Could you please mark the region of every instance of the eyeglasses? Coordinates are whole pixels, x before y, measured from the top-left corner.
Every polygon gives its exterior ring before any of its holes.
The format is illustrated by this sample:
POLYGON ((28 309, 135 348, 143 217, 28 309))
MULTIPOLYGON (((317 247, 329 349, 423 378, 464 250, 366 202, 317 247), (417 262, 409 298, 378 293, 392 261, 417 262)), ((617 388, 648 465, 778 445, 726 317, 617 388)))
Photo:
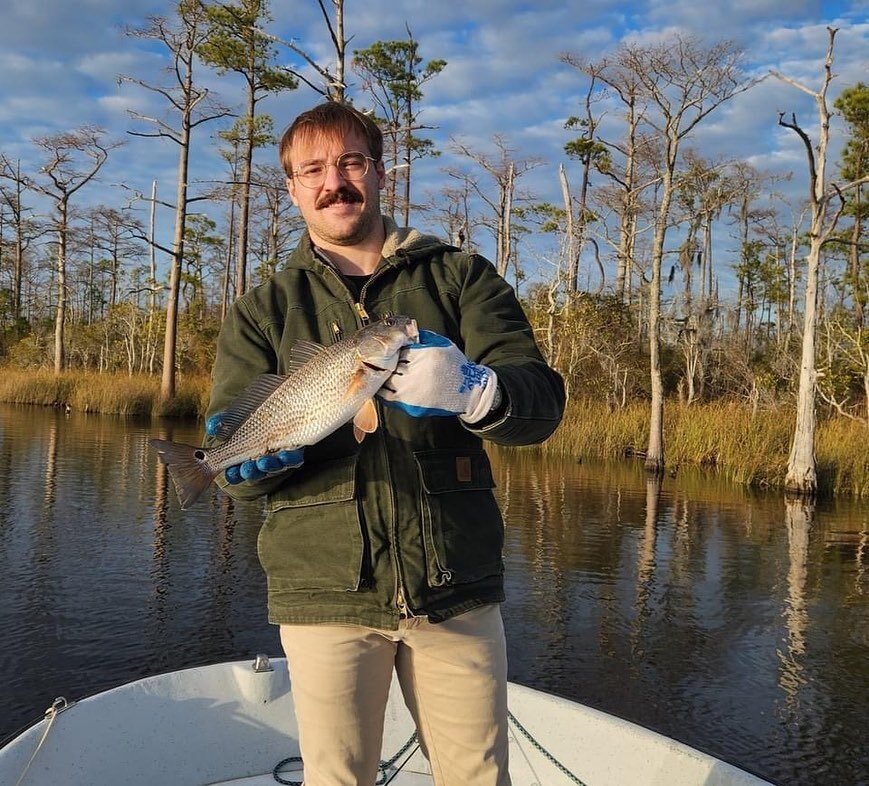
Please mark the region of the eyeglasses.
MULTIPOLYGON (((375 159, 358 151, 350 151, 342 154, 333 162, 342 178, 348 181, 358 181, 364 178, 369 169, 370 161, 374 163, 375 159)), ((321 186, 325 181, 328 168, 333 163, 321 160, 313 160, 302 163, 299 168, 293 171, 293 177, 299 184, 309 188, 315 188, 321 186)))

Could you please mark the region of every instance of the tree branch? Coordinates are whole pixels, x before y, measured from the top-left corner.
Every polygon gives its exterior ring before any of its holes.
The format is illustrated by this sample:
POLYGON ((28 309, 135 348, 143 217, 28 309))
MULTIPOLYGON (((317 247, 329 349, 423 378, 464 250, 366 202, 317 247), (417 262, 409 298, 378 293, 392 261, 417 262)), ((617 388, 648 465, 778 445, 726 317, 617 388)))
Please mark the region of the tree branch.
POLYGON ((812 143, 806 132, 801 129, 796 121, 794 112, 792 115, 792 119, 790 123, 783 120, 785 113, 780 111, 778 124, 783 127, 788 128, 796 132, 802 140, 806 150, 809 164, 810 174, 810 198, 812 202, 816 202, 815 191, 814 192, 817 176, 816 165, 812 143))

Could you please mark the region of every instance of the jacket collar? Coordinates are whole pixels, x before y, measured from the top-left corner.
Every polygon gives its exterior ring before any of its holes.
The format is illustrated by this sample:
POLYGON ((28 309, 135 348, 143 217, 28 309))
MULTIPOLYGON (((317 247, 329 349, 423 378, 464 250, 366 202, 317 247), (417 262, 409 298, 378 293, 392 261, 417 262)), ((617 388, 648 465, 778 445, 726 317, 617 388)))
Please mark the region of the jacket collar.
MULTIPOLYGON (((433 235, 426 235, 411 227, 400 227, 389 217, 383 216, 386 237, 381 254, 382 259, 378 267, 404 261, 418 254, 427 253, 448 247, 440 240, 433 235)), ((310 235, 306 229, 301 237, 296 248, 287 261, 286 267, 320 270, 324 268, 334 268, 326 253, 318 253, 312 242, 310 235)))

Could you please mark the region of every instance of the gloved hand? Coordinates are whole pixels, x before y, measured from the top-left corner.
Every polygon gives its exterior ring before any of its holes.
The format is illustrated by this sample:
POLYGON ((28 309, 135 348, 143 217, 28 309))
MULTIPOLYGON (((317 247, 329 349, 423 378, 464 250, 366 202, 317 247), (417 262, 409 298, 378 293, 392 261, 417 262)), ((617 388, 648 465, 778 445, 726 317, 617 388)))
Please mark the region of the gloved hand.
MULTIPOLYGON (((226 468, 225 473, 226 481, 233 486, 247 480, 254 481, 279 474, 288 469, 300 466, 304 460, 304 447, 294 450, 283 450, 276 453, 264 455, 226 468)), ((205 428, 207 436, 215 436, 220 429, 222 413, 217 413, 207 419, 205 428)))
POLYGON ((459 415, 466 423, 474 423, 485 417, 500 399, 496 372, 486 366, 473 363, 447 338, 429 330, 419 330, 419 342, 403 347, 396 369, 377 394, 387 405, 398 408, 415 417, 459 415))

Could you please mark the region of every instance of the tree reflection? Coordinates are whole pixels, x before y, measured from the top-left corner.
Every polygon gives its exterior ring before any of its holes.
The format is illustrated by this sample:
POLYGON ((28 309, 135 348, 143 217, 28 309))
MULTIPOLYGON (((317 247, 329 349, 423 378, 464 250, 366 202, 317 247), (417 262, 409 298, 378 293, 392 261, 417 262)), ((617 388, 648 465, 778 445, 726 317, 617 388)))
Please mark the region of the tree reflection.
POLYGON ((646 477, 645 494, 645 511, 643 531, 637 550, 637 564, 633 622, 631 636, 631 649, 639 659, 642 651, 642 641, 646 622, 651 613, 650 607, 656 563, 656 543, 662 482, 661 476, 650 474, 646 477))
POLYGON ((43 519, 49 520, 53 515, 57 484, 58 425, 56 418, 52 418, 49 424, 48 443, 46 449, 44 476, 43 509, 43 519))
POLYGON ((785 516, 788 540, 788 551, 787 596, 783 612, 787 633, 787 652, 778 652, 781 664, 779 684, 787 695, 789 704, 796 703, 801 686, 805 684, 803 659, 806 649, 806 633, 809 623, 806 595, 808 568, 809 536, 815 517, 815 503, 809 499, 785 498, 785 516))
POLYGON ((212 519, 216 525, 216 536, 210 569, 214 571, 214 577, 210 580, 214 588, 211 615, 213 622, 227 629, 231 627, 230 620, 235 583, 234 556, 235 552, 234 543, 237 521, 235 513, 235 503, 227 494, 220 493, 212 497, 212 519))
MULTIPOLYGON (((167 551, 167 539, 171 524, 168 517, 169 495, 169 480, 168 467, 160 461, 154 459, 153 464, 155 468, 152 541, 152 565, 151 569, 152 591, 152 600, 151 604, 152 616, 156 626, 156 639, 159 639, 166 629, 167 603, 169 588, 169 563, 167 551)), ((171 431, 164 426, 160 426, 156 432, 157 438, 166 440, 171 438, 171 431)))

